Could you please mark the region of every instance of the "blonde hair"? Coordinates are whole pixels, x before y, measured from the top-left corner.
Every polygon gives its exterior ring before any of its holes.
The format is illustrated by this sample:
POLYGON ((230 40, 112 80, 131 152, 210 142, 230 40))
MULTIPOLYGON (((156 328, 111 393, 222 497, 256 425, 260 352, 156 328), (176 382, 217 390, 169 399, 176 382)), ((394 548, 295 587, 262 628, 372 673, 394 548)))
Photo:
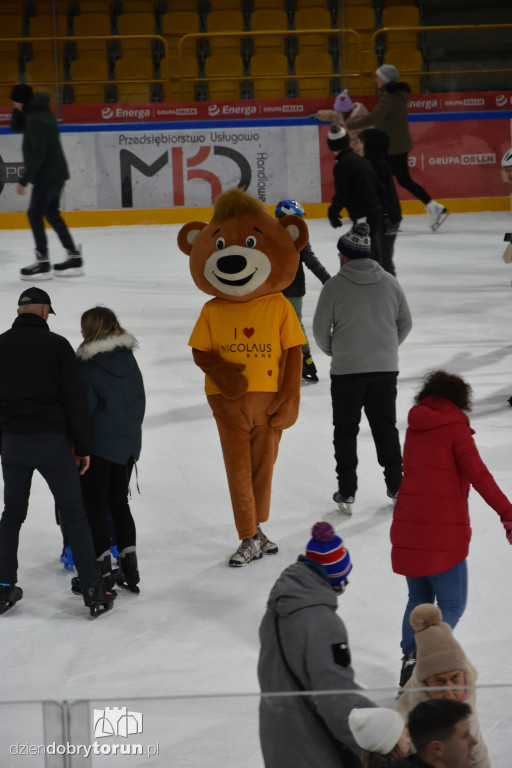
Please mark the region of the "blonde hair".
POLYGON ((126 332, 119 322, 114 312, 107 307, 97 306, 84 312, 81 317, 81 327, 84 338, 83 344, 92 342, 105 337, 113 335, 121 335, 126 332))
POLYGON ((240 188, 234 188, 223 193, 216 199, 214 207, 212 222, 222 222, 230 218, 243 214, 259 214, 266 211, 262 202, 255 198, 249 195, 240 188))

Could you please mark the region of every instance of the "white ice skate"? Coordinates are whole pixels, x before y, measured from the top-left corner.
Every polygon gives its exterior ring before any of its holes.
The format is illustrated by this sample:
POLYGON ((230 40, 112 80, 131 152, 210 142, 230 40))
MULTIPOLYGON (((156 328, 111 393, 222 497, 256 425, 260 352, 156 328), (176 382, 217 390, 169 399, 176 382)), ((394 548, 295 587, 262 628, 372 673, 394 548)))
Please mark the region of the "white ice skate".
POLYGON ((229 567, 242 567, 248 564, 252 561, 262 558, 263 554, 262 549, 262 542, 256 535, 255 537, 243 539, 240 544, 237 550, 231 557, 229 561, 229 567))
POLYGON ((432 231, 437 231, 449 215, 450 212, 441 204, 433 200, 431 200, 427 205, 427 210, 431 213, 432 217, 431 226, 432 231))
POLYGON ((352 515, 352 507, 355 500, 355 496, 344 496, 339 490, 333 494, 333 499, 337 504, 341 512, 346 513, 344 514, 352 515))

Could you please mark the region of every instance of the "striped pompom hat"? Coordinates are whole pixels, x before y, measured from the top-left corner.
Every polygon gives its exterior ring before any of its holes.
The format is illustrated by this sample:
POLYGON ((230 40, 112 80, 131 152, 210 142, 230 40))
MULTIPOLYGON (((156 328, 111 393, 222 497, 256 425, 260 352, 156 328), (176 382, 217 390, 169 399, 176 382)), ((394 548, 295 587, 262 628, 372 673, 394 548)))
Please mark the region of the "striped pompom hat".
POLYGON ((308 543, 306 549, 306 557, 313 559, 326 568, 330 582, 332 586, 338 585, 346 580, 352 568, 349 552, 346 548, 342 539, 336 535, 334 528, 329 522, 317 522, 312 529, 312 537, 308 543))

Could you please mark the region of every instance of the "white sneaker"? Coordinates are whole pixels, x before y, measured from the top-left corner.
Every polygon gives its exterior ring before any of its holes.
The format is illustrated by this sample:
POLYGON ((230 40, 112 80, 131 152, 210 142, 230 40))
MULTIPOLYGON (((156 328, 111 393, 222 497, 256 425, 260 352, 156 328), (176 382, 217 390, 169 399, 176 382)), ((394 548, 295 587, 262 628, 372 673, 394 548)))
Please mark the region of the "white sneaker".
POLYGON ((242 567, 254 560, 260 559, 263 555, 262 548, 262 542, 256 535, 255 537, 243 539, 240 544, 237 550, 231 557, 229 561, 229 567, 242 567))
POLYGON ((264 554, 274 554, 278 552, 278 546, 273 542, 263 533, 259 524, 258 524, 257 528, 258 530, 255 538, 261 542, 261 549, 264 554))

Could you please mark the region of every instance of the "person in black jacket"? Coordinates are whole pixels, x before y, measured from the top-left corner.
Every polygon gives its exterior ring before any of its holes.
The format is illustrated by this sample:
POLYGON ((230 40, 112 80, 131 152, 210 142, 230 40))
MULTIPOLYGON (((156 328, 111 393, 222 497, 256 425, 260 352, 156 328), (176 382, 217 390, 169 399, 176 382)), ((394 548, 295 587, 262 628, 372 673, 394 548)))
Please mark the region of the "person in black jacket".
POLYGON ((79 478, 72 452, 74 448, 81 474, 85 473, 89 465, 89 429, 87 404, 77 361, 69 342, 61 336, 51 332, 46 322, 50 314, 54 314, 48 294, 35 286, 21 293, 18 303, 18 316, 11 329, 0 335, 0 408, 1 456, 4 481, 4 509, 0 522, 0 604, 4 609, 23 596, 22 590, 17 586, 17 554, 20 529, 27 515, 32 475, 36 468, 46 481, 59 508, 62 524, 71 546, 76 566, 84 588, 84 603, 94 609, 111 605, 116 593, 104 592, 81 494, 79 478))
MULTIPOLYGON (((303 358, 302 378, 307 381, 318 382, 317 370, 312 358, 307 334, 302 321, 302 314, 303 298, 306 292, 306 285, 303 265, 305 264, 323 284, 330 279, 330 275, 315 255, 309 242, 300 252, 299 265, 293 281, 289 286, 282 291, 283 295, 290 301, 296 313, 307 341, 302 348, 303 358)), ((276 204, 275 215, 278 220, 287 215, 294 215, 305 216, 304 208, 300 203, 294 200, 284 200, 276 204)))
POLYGON ((334 178, 335 192, 328 210, 328 217, 332 227, 337 228, 342 226, 342 220, 339 214, 342 208, 346 208, 350 218, 354 224, 365 218, 370 229, 371 247, 371 257, 380 264, 382 260, 381 245, 383 234, 383 207, 380 199, 384 193, 383 189, 373 167, 367 159, 356 154, 350 147, 350 138, 348 132, 338 124, 331 124, 327 139, 328 148, 336 154, 336 162, 333 170, 334 178))
POLYGON ((364 148, 364 155, 372 165, 380 182, 381 193, 380 198, 383 209, 383 230, 381 238, 381 267, 396 277, 396 272, 393 260, 394 245, 402 217, 401 208, 391 170, 387 161, 387 157, 390 141, 386 133, 379 129, 367 129, 360 134, 364 148))
POLYGON ((83 275, 83 263, 80 249, 76 246, 59 209, 60 199, 65 182, 69 177, 68 167, 61 145, 57 121, 50 108, 50 95, 43 92, 34 93, 28 84, 18 84, 12 90, 11 97, 14 107, 11 119, 11 131, 24 134, 22 148, 25 166, 22 178, 17 188, 18 194, 23 195, 29 182, 33 185, 30 203, 27 213, 34 237, 36 248, 36 261, 31 265, 21 269, 21 278, 29 280, 51 278, 51 267, 44 225, 45 218, 55 231, 68 255, 67 259, 54 265, 55 274, 65 276, 83 275))
POLYGON ((136 528, 128 501, 130 476, 141 451, 142 425, 145 409, 145 394, 142 376, 133 352, 137 345, 136 339, 122 328, 114 312, 106 307, 98 306, 85 311, 81 318, 81 328, 84 341, 76 351, 88 400, 91 429, 91 459, 89 471, 82 478, 82 490, 93 535, 96 557, 100 561, 105 588, 112 588, 115 578, 119 586, 139 594, 139 576, 136 552, 136 528), (115 577, 112 572, 110 545, 111 534, 108 518, 110 512, 119 554, 118 558, 119 568, 115 577))

